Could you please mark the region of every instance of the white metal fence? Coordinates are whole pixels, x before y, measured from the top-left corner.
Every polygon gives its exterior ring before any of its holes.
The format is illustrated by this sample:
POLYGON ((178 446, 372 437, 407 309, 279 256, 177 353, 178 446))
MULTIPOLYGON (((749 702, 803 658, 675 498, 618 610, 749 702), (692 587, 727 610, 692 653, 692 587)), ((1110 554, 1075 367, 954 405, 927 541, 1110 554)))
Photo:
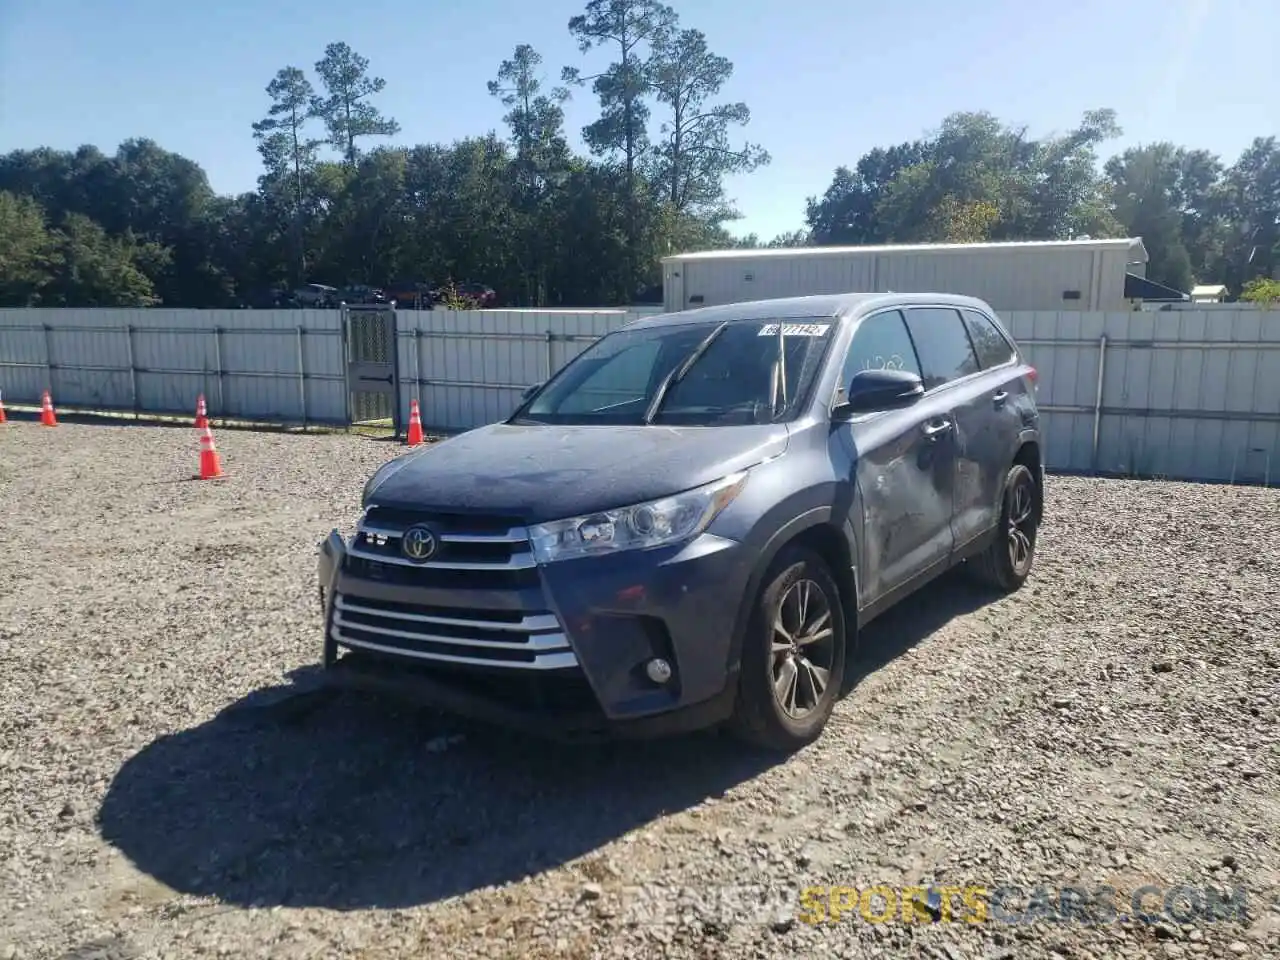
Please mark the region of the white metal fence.
MULTIPOLYGON (((254 310, 0 309, 0 396, 14 403, 36 403, 47 388, 60 406, 98 410, 190 415, 197 396, 203 393, 213 416, 283 423, 334 424, 348 423, 351 415, 343 318, 340 310, 254 310)), ((402 415, 406 419, 410 394, 420 396, 427 425, 443 430, 464 429, 503 417, 513 408, 523 387, 543 379, 599 337, 635 316, 657 310, 558 311, 399 311, 396 316, 402 415)))
MULTIPOLYGON (((1040 374, 1039 400, 1044 416, 1047 464, 1057 470, 1269 483, 1280 473, 1280 311, 1214 309, 1199 311, 1097 313, 1029 312, 1002 315, 1040 374)), ((352 417, 341 311, 0 310, 0 391, 6 401, 33 403, 48 388, 60 406, 190 415, 197 393, 206 395, 211 415, 290 423, 345 423, 352 417)), ((419 397, 427 427, 445 431, 465 429, 505 417, 515 406, 523 387, 543 379, 602 335, 625 324, 635 311, 452 311, 402 311, 396 316, 400 416, 405 423, 410 397, 419 397)))
POLYGON ((57 404, 86 409, 192 414, 197 395, 204 393, 211 412, 223 417, 306 423, 342 423, 347 407, 340 312, 325 310, 238 311, 186 310, 49 309, 45 310, 0 310, 0 390, 6 400, 37 403, 43 390, 50 390, 57 404))
POLYGON ((1040 374, 1038 400, 1045 420, 1045 462, 1054 469, 1153 477, 1270 483, 1280 471, 1280 311, 1191 311, 1098 313, 1042 312, 1009 313, 1002 316, 1040 374))

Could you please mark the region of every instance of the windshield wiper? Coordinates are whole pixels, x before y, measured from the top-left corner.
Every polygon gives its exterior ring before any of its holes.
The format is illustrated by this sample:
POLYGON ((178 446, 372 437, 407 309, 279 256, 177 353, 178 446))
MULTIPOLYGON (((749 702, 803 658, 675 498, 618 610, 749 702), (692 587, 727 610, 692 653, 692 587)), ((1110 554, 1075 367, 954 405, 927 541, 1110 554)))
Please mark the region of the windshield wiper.
MULTIPOLYGON (((778 326, 778 349, 779 353, 776 365, 777 381, 777 386, 781 393, 781 408, 785 411, 787 404, 786 363, 785 322, 779 319, 778 326)), ((778 414, 777 401, 777 389, 771 396, 771 418, 776 418, 778 414)))
POLYGON ((642 419, 645 424, 650 424, 658 413, 670 389, 684 377, 731 321, 724 321, 708 334, 695 348, 684 361, 671 371, 659 386, 642 419))

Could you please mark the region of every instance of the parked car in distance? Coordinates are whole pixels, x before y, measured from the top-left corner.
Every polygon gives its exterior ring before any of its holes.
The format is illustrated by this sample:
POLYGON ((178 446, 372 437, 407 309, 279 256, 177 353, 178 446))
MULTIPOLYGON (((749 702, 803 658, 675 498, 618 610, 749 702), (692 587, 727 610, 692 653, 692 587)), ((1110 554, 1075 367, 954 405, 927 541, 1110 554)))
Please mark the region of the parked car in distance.
POLYGON ((1031 570, 1045 495, 1034 370, 986 302, 944 294, 847 294, 743 303, 638 319, 602 338, 525 397, 511 417, 395 458, 369 478, 356 533, 346 541, 335 529, 321 545, 318 569, 324 617, 323 663, 333 683, 395 691, 454 711, 560 737, 605 734, 645 736, 725 723, 745 740, 767 748, 791 750, 818 737, 839 695, 846 664, 866 623, 959 564, 1002 591, 1017 591, 1031 570))
POLYGON ((431 309, 434 303, 433 290, 435 285, 425 281, 400 280, 392 283, 383 288, 387 298, 396 302, 398 308, 405 309, 431 309))
POLYGON ((341 291, 340 299, 345 303, 354 304, 382 304, 388 302, 388 297, 382 289, 362 284, 348 286, 341 291))
POLYGON ((337 306, 340 299, 339 290, 335 287, 317 283, 307 283, 293 291, 293 298, 301 307, 310 308, 320 308, 337 306))
POLYGON ((241 298, 237 306, 243 309, 287 309, 296 308, 298 304, 293 293, 283 285, 275 286, 262 286, 254 288, 241 298))

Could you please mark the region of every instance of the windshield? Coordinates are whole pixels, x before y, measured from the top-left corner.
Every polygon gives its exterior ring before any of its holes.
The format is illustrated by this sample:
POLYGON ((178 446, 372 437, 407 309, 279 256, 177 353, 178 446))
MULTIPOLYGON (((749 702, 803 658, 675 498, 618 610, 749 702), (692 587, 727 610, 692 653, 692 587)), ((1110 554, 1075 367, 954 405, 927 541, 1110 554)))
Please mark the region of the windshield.
POLYGON ((563 368, 548 384, 517 411, 513 423, 717 425, 767 423, 793 419, 806 398, 835 326, 831 318, 785 320, 780 338, 777 321, 760 320, 686 324, 619 331, 602 338, 563 368))

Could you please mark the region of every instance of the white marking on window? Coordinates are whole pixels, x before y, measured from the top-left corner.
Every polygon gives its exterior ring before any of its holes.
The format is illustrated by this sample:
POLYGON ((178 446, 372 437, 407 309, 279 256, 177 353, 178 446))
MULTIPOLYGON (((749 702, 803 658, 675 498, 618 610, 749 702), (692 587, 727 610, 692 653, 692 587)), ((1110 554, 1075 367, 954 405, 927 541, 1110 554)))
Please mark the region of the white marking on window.
POLYGON ((903 358, 899 355, 895 354, 887 358, 878 355, 874 358, 864 359, 863 366, 863 370, 903 370, 905 365, 903 358))

